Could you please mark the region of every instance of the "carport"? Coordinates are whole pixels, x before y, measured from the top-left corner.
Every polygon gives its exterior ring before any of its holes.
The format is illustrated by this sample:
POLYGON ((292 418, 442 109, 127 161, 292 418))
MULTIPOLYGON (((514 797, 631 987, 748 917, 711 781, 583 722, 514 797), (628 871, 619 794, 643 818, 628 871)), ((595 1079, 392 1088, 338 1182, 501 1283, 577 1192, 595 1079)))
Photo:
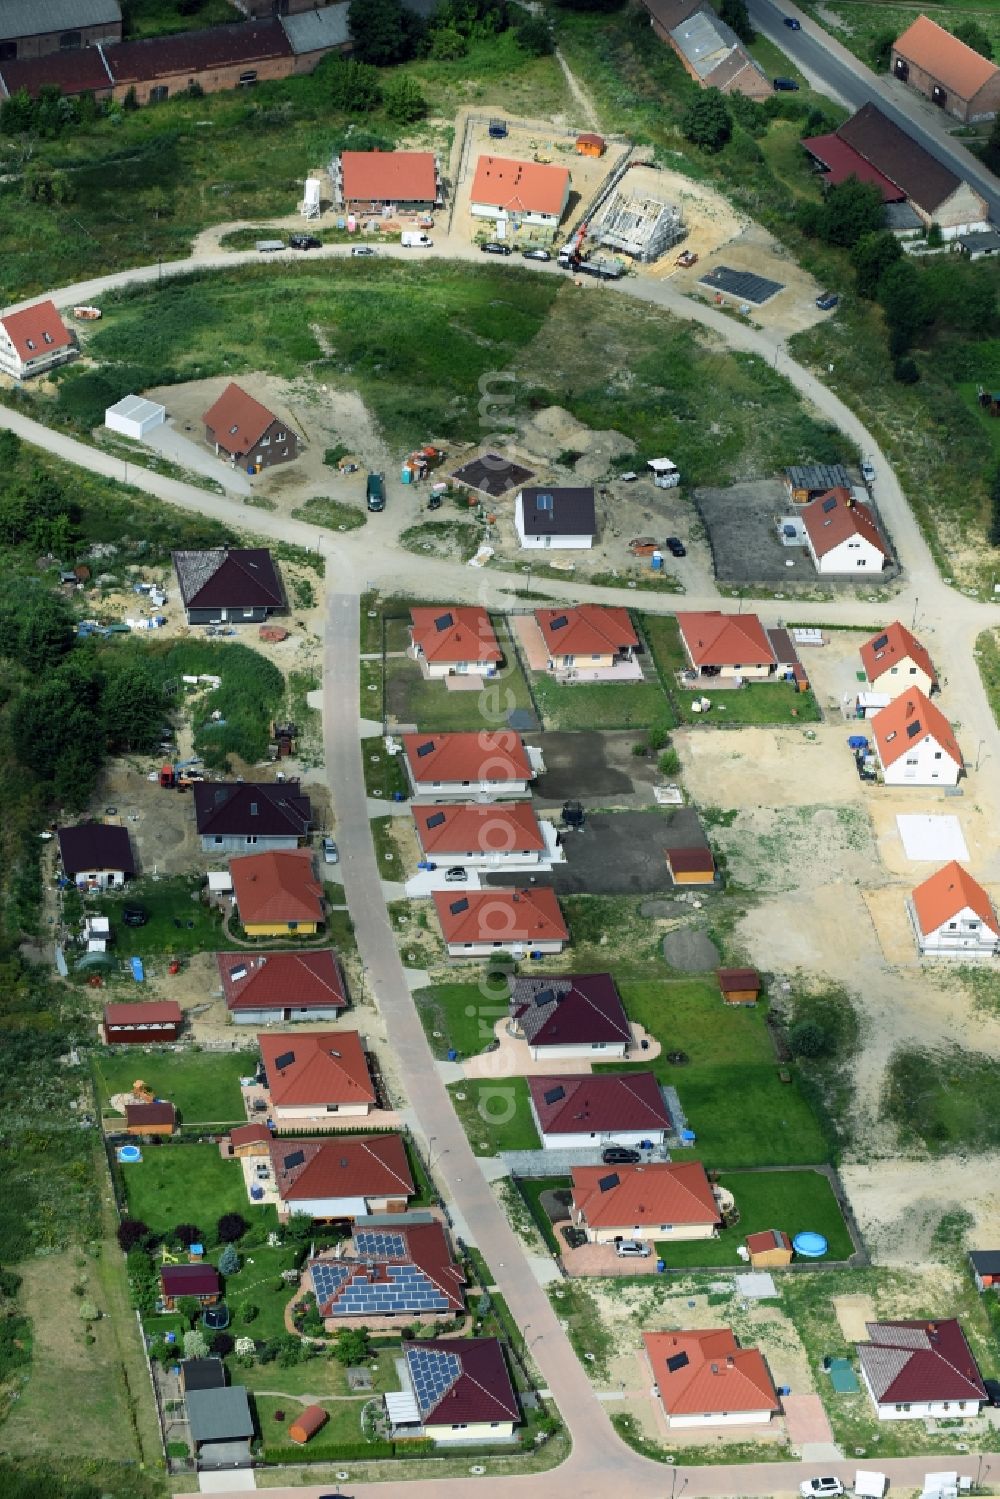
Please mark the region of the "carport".
POLYGON ((137 395, 129 394, 105 411, 105 427, 137 441, 142 441, 151 430, 165 422, 166 411, 164 406, 137 395))

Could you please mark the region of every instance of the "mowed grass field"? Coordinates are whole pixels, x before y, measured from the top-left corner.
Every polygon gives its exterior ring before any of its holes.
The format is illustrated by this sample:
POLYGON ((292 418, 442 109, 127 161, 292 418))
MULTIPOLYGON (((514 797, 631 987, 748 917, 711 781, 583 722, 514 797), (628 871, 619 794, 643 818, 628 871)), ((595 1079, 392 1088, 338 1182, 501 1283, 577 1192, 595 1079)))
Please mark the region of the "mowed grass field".
POLYGON ((139 1054, 137 1047, 94 1055, 94 1067, 102 1110, 106 1111, 112 1095, 130 1091, 134 1080, 141 1077, 157 1097, 173 1103, 184 1125, 240 1123, 246 1118, 238 1079, 255 1071, 258 1055, 256 1050, 222 1053, 188 1051, 139 1054))
POLYGON ((451 1100, 476 1156, 488 1156, 504 1151, 540 1149, 540 1143, 531 1113, 526 1079, 519 1077, 505 1077, 496 1081, 468 1080, 448 1087, 451 1100))
POLYGON ((122 1171, 130 1215, 147 1223, 154 1232, 166 1233, 180 1223, 193 1223, 203 1231, 206 1245, 214 1245, 217 1219, 227 1212, 240 1212, 250 1222, 265 1220, 270 1228, 277 1225, 273 1207, 261 1208, 250 1203, 245 1189, 242 1169, 237 1161, 224 1161, 215 1144, 165 1144, 158 1147, 143 1143, 141 1162, 123 1166, 122 1171))
MULTIPOLYGON (((825 1163, 831 1153, 819 1123, 799 1089, 793 1068, 779 1069, 766 1024, 764 1007, 726 1009, 713 978, 692 978, 676 980, 621 982, 620 989, 628 1015, 661 1041, 664 1051, 649 1065, 661 1081, 674 1086, 697 1142, 692 1149, 673 1152, 676 1159, 699 1159, 712 1168, 825 1163), (667 1052, 686 1052, 688 1063, 676 1067, 668 1061, 667 1052), (782 1069, 792 1081, 781 1082, 782 1069)), ((599 1070, 619 1070, 609 1064, 599 1070)))
POLYGON ((533 679, 533 690, 542 714, 544 728, 552 731, 649 729, 654 726, 672 727, 675 721, 673 713, 658 683, 645 681, 624 683, 558 683, 544 673, 537 673, 533 679))
POLYGON ((737 1250, 748 1234, 773 1229, 784 1230, 793 1241, 798 1232, 809 1230, 821 1233, 828 1241, 827 1261, 849 1259, 854 1247, 828 1178, 819 1172, 803 1170, 722 1173, 718 1184, 733 1193, 740 1216, 739 1223, 712 1240, 657 1243, 657 1252, 670 1267, 741 1265, 737 1250))

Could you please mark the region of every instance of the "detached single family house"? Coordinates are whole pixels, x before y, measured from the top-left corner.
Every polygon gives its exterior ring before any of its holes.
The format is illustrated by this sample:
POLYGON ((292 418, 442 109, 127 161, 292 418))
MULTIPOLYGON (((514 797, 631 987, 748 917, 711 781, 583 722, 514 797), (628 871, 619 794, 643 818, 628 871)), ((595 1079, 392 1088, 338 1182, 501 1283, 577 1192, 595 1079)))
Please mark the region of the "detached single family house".
POLYGON ((270 1116, 278 1133, 301 1129, 321 1129, 345 1119, 364 1119, 376 1105, 376 1094, 359 1034, 351 1030, 297 1033, 264 1033, 257 1036, 270 1099, 270 1116))
POLYGON ((470 212, 475 217, 504 221, 510 218, 522 223, 557 229, 568 204, 570 189, 570 173, 566 167, 521 161, 485 154, 479 157, 470 193, 470 212))
POLYGON ((545 858, 562 857, 555 843, 557 836, 553 823, 540 824, 530 800, 488 803, 457 803, 450 805, 416 804, 411 807, 417 835, 424 858, 439 864, 469 866, 486 869, 521 868, 536 866, 545 858))
POLYGON ((477 732, 402 735, 406 767, 414 793, 438 797, 460 797, 468 801, 469 795, 524 796, 540 767, 540 756, 532 757, 519 734, 511 730, 477 732))
POLYGON ((767 1424, 781 1411, 776 1389, 760 1350, 740 1347, 731 1328, 669 1332, 644 1332, 643 1338, 653 1377, 670 1428, 680 1428, 767 1424))
POLYGON ((77 886, 104 890, 123 887, 126 881, 137 873, 128 829, 120 826, 95 822, 60 828, 57 834, 61 862, 66 877, 77 886))
POLYGON ((424 1436, 439 1445, 478 1444, 489 1442, 511 1442, 521 1418, 518 1402, 499 1340, 492 1338, 416 1340, 404 1344, 407 1390, 384 1396, 386 1411, 394 1436, 424 1436))
POLYGON ((269 1025, 300 1021, 330 1020, 347 1007, 348 1001, 342 973, 335 950, 324 949, 298 953, 292 952, 255 953, 246 951, 217 953, 216 957, 227 1009, 235 1024, 269 1025))
POLYGON ((912 686, 929 696, 938 688, 938 678, 928 651, 902 623, 895 621, 867 641, 860 648, 861 659, 870 692, 894 698, 912 686))
POLYGON ((860 571, 881 573, 892 557, 880 531, 873 512, 867 504, 854 499, 849 488, 835 488, 811 501, 802 508, 801 517, 805 532, 807 548, 817 572, 824 576, 855 574, 860 571))
POLYGON ((287 605, 280 577, 270 551, 264 548, 243 549, 219 547, 200 551, 174 551, 172 558, 189 625, 227 622, 262 623, 273 613, 284 611, 287 605))
POLYGON ((323 889, 314 872, 312 855, 306 848, 261 853, 232 859, 229 866, 233 884, 235 905, 244 930, 251 937, 314 935, 324 920, 323 889))
POLYGON ((441 183, 436 159, 432 152, 397 151, 343 151, 335 165, 332 175, 337 205, 350 213, 365 215, 389 213, 429 213, 441 199, 441 183))
POLYGON ((612 675, 617 679, 628 677, 641 680, 641 668, 634 658, 640 642, 626 608, 586 604, 573 608, 549 608, 536 610, 534 616, 547 653, 549 672, 573 680, 600 680, 612 675))
POLYGON ((593 545, 597 528, 594 490, 592 486, 554 487, 522 487, 515 498, 514 523, 520 547, 524 549, 590 549, 593 545))
POLYGON ((977 1416, 987 1397, 981 1374, 959 1322, 953 1318, 936 1321, 867 1322, 866 1327, 869 1342, 857 1344, 862 1380, 880 1420, 901 1420, 935 1418, 947 1420, 977 1416))
POLYGON ((623 1239, 682 1241, 709 1239, 716 1236, 722 1220, 721 1211, 701 1162, 676 1163, 653 1162, 636 1165, 575 1167, 572 1171, 572 1224, 585 1229, 591 1243, 611 1243, 623 1239))
POLYGON ((897 39, 892 49, 890 67, 891 75, 916 90, 947 114, 964 123, 991 120, 1000 108, 1000 70, 994 62, 963 42, 925 15, 920 15, 897 39))
POLYGON ((626 1056, 632 1040, 631 1028, 613 977, 608 973, 580 975, 532 975, 510 978, 509 1028, 511 1035, 526 1040, 532 1061, 588 1057, 603 1061, 626 1056))
POLYGON ((735 677, 755 679, 765 679, 778 673, 778 664, 770 638, 756 615, 750 614, 727 615, 717 611, 679 612, 676 618, 682 644, 692 672, 701 677, 735 677))
POLYGON ((176 1000, 133 1003, 109 1003, 104 1006, 103 1029, 106 1044, 130 1044, 169 1043, 177 1040, 183 1021, 183 1012, 176 1000))
POLYGON ((160 1270, 161 1298, 166 1311, 175 1310, 177 1300, 184 1297, 195 1297, 203 1307, 213 1305, 220 1299, 222 1292, 220 1277, 215 1267, 206 1263, 175 1264, 164 1264, 160 1270))
POLYGON ((53 303, 47 300, 17 312, 8 313, 0 317, 0 372, 19 381, 44 373, 76 356, 77 350, 76 336, 67 329, 53 303))
POLYGON ((995 957, 1000 947, 1000 922, 988 893, 957 861, 951 861, 913 890, 907 907, 921 956, 968 958, 995 957))
POLYGON ((426 1320, 428 1316, 448 1317, 465 1311, 464 1274, 453 1258, 443 1223, 424 1214, 407 1213, 366 1220, 364 1227, 355 1227, 351 1242, 339 1245, 336 1256, 310 1260, 308 1270, 320 1315, 327 1320, 327 1331, 334 1331, 349 1318, 402 1316, 426 1320))
POLYGON ((441 679, 454 675, 494 676, 503 659, 487 609, 477 606, 461 606, 443 610, 432 607, 412 608, 410 625, 411 653, 427 678, 441 679))
POLYGON ((231 382, 204 415, 207 443, 214 447, 216 455, 226 457, 234 467, 238 463, 254 474, 264 468, 296 459, 298 452, 298 438, 288 425, 235 383, 231 382))
POLYGON ((335 1139, 291 1139, 271 1140, 270 1155, 279 1197, 278 1218, 283 1224, 292 1216, 304 1214, 325 1221, 353 1221, 373 1214, 402 1213, 415 1189, 403 1139, 398 1133, 366 1137, 346 1136, 335 1139))
POLYGON ((570 938, 554 889, 543 885, 517 889, 487 888, 462 892, 454 890, 434 891, 432 895, 448 953, 454 957, 488 956, 500 950, 520 957, 529 952, 558 953, 570 938))
POLYGON ((243 853, 248 847, 261 851, 296 848, 312 827, 312 812, 309 798, 301 792, 298 781, 263 783, 195 782, 193 789, 196 824, 203 852, 243 853))
POLYGON ((528 1078, 530 1105, 543 1148, 552 1149, 612 1145, 636 1146, 648 1142, 654 1146, 662 1146, 673 1125, 660 1087, 653 1073, 648 1072, 532 1076, 528 1078))
POLYGON ((952 728, 945 716, 918 688, 911 687, 875 715, 870 724, 886 785, 956 785, 963 771, 964 761, 952 728))

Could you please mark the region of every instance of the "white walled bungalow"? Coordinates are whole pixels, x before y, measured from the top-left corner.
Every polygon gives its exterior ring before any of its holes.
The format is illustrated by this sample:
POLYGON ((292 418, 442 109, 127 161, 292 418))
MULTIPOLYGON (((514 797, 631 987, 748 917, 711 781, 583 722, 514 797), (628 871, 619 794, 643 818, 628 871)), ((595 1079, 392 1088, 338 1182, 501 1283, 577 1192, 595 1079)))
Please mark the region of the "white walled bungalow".
POLYGON ((326 1031, 318 1032, 266 1032, 258 1036, 270 1103, 270 1115, 278 1132, 335 1127, 344 1119, 363 1120, 376 1105, 376 1095, 360 1036, 354 1031, 326 1031))
POLYGON ((954 957, 963 960, 996 956, 1000 942, 1000 922, 988 893, 957 861, 951 861, 915 889, 907 906, 920 954, 927 957, 954 957))
POLYGON ((500 1342, 492 1338, 414 1340, 404 1344, 406 1385, 410 1388, 384 1398, 394 1435, 424 1435, 440 1446, 512 1441, 522 1416, 500 1342))
POLYGON ((533 973, 510 978, 509 1029, 511 1034, 526 1041, 531 1059, 555 1062, 568 1058, 590 1058, 597 1061, 624 1059, 632 1041, 631 1028, 613 977, 610 973, 557 975, 533 973))
POLYGON ((949 1420, 976 1417, 987 1398, 983 1380, 960 1323, 954 1319, 935 1321, 867 1322, 868 1342, 857 1345, 862 1381, 881 1421, 935 1418, 949 1420))
POLYGON ((721 1211, 701 1162, 694 1161, 679 1162, 648 1162, 635 1165, 574 1167, 572 1171, 572 1199, 571 1216, 573 1224, 586 1230, 590 1243, 612 1243, 623 1238, 656 1241, 684 1241, 715 1238, 721 1223, 721 1211))
POLYGON ((278 1192, 278 1219, 283 1224, 292 1216, 305 1215, 324 1221, 350 1221, 385 1212, 404 1212, 415 1189, 403 1139, 398 1133, 367 1136, 343 1135, 335 1139, 272 1139, 270 1146, 271 1165, 278 1192))
POLYGON ((472 796, 525 796, 531 781, 541 767, 540 757, 526 748, 519 734, 509 730, 403 735, 402 740, 407 771, 414 793, 428 795, 434 798, 457 797, 467 800, 472 796))
POLYGON ((540 823, 529 800, 482 803, 414 804, 411 809, 419 843, 424 857, 439 864, 467 866, 480 869, 528 868, 552 859, 561 860, 563 856, 556 844, 557 832, 552 822, 540 823))
POLYGON ((489 676, 495 674, 503 658, 487 609, 480 606, 412 607, 410 628, 411 654, 420 663, 423 674, 432 679, 443 679, 450 675, 468 675, 489 676))
POLYGON ((780 1410, 777 1392, 760 1350, 740 1347, 730 1327, 714 1329, 682 1330, 674 1332, 644 1332, 643 1338, 655 1385, 670 1428, 766 1425, 780 1410))
POLYGON ((528 1080, 530 1107, 544 1149, 556 1149, 612 1145, 635 1146, 648 1142, 654 1146, 662 1146, 673 1126, 659 1085, 653 1073, 642 1072, 530 1076, 528 1080))
POLYGON ((505 221, 509 218, 517 222, 556 230, 567 207, 570 190, 570 174, 567 168, 483 154, 479 157, 470 195, 470 212, 474 217, 505 221))
POLYGON ((885 785, 956 785, 964 769, 962 754, 950 724, 941 712, 919 689, 911 687, 875 715, 870 722, 885 785))

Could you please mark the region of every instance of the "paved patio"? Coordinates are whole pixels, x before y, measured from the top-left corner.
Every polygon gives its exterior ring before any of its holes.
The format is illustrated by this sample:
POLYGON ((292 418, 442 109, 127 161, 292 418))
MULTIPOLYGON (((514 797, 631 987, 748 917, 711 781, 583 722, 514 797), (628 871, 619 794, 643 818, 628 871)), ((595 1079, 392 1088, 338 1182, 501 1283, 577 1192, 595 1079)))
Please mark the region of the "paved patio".
POLYGON ((588 1243, 576 1249, 571 1249, 565 1242, 564 1231, 568 1224, 553 1224, 555 1236, 561 1247, 560 1262, 566 1275, 571 1278, 592 1277, 656 1275, 658 1259, 654 1245, 650 1244, 651 1252, 646 1258, 620 1258, 613 1244, 588 1243))
POLYGON ((833 1443, 833 1434, 819 1394, 792 1394, 781 1398, 787 1433, 790 1442, 796 1445, 811 1443, 833 1443))
MULTIPOLYGON (((585 1074, 592 1072, 593 1060, 609 1060, 601 1056, 532 1061, 527 1041, 509 1034, 509 1018, 503 1017, 495 1023, 494 1036, 499 1042, 499 1049, 468 1058, 463 1062, 464 1073, 467 1078, 481 1078, 494 1079, 499 1077, 545 1075, 552 1073, 585 1074)), ((632 1041, 623 1063, 648 1064, 661 1054, 661 1044, 640 1025, 631 1022, 632 1041), (642 1049, 642 1041, 648 1041, 647 1049, 642 1049)))

